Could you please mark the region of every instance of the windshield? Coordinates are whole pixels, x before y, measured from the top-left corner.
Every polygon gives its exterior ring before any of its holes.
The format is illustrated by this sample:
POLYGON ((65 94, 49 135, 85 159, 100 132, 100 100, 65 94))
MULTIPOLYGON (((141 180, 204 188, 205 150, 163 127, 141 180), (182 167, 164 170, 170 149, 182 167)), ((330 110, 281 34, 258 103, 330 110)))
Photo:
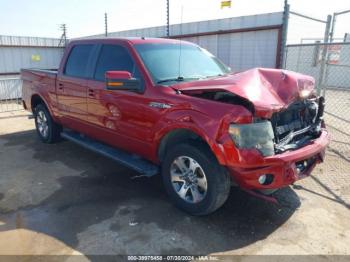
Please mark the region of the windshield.
POLYGON ((137 51, 153 79, 155 83, 161 83, 165 85, 178 81, 187 81, 221 75, 229 73, 229 69, 210 53, 204 49, 197 46, 184 43, 180 45, 179 43, 173 44, 155 44, 142 44, 134 45, 137 51))

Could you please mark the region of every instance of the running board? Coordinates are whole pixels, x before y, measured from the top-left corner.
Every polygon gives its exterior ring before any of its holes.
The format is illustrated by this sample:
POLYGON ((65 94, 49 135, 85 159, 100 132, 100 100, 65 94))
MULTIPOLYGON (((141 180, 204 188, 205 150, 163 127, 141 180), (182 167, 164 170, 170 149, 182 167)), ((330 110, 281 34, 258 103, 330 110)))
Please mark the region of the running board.
POLYGON ((87 137, 79 133, 71 131, 65 130, 61 133, 61 137, 80 145, 81 146, 107 157, 128 167, 135 170, 145 176, 149 177, 155 175, 159 172, 158 166, 140 157, 126 152, 107 145, 87 137))

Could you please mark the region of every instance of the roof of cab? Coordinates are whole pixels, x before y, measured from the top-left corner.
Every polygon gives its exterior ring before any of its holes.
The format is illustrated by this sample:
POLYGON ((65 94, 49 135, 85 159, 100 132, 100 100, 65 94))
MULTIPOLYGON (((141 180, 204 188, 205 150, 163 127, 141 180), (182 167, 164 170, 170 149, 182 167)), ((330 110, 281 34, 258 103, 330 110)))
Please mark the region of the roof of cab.
POLYGON ((179 43, 183 43, 194 44, 186 41, 181 41, 176 39, 162 38, 158 38, 138 37, 118 37, 114 38, 112 37, 108 37, 106 38, 94 38, 80 39, 72 40, 69 42, 73 44, 82 43, 90 43, 107 42, 111 42, 115 41, 115 40, 128 42, 132 44, 153 43, 169 43, 174 44, 179 43))

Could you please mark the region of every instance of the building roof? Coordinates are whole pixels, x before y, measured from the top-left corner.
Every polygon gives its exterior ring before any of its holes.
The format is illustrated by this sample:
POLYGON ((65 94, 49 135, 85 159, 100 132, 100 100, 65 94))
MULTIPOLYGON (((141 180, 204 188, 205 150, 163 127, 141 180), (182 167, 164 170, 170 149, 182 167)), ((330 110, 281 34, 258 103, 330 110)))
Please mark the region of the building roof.
POLYGON ((0 46, 24 46, 45 47, 55 47, 59 46, 60 42, 60 39, 54 38, 33 37, 19 36, 14 36, 0 35, 0 46))

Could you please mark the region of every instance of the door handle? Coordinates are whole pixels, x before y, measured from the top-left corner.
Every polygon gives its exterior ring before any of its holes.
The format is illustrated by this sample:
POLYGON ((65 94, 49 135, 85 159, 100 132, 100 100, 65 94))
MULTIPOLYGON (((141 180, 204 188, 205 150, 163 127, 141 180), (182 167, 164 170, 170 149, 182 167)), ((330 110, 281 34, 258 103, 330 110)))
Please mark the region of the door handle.
POLYGON ((88 96, 93 97, 95 96, 94 91, 93 89, 88 89, 88 96))

